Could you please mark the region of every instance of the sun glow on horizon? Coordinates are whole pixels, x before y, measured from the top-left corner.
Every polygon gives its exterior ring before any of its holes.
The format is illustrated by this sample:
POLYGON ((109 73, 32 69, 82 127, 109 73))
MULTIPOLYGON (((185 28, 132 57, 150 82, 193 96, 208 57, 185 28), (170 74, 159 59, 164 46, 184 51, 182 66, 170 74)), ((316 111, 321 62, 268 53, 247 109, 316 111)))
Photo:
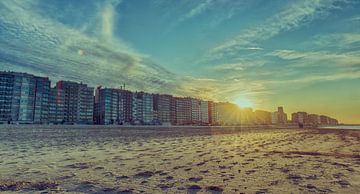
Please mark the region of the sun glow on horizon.
POLYGON ((241 108, 253 108, 253 103, 248 98, 244 97, 240 97, 238 98, 233 102, 236 104, 241 108))

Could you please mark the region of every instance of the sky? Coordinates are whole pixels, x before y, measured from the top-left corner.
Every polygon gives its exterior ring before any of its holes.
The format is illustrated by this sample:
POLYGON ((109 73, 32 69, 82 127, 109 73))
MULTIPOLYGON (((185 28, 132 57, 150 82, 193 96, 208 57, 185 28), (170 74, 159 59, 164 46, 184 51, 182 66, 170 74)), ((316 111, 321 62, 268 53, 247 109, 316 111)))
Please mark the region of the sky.
POLYGON ((171 94, 181 96, 192 96, 210 100, 235 102, 241 105, 275 112, 276 106, 283 106, 289 116, 292 112, 301 111, 332 116, 344 123, 360 123, 360 11, 360 1, 356 0, 184 0, 76 0, 0 0, 0 70, 20 71, 48 77, 54 82, 61 79, 85 82, 92 86, 120 87, 124 82, 128 89, 171 94))

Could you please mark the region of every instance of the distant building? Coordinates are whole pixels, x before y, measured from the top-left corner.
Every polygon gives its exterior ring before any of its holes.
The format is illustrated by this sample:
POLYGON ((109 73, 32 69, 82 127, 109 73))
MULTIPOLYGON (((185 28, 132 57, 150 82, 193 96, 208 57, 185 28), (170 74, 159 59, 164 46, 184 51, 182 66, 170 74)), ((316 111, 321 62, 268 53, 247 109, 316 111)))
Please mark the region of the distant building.
POLYGON ((287 122, 287 115, 288 114, 284 113, 283 107, 278 107, 278 111, 271 113, 271 118, 272 124, 286 124, 287 122))
POLYGON ((308 123, 312 125, 316 125, 320 124, 320 119, 319 115, 315 114, 309 114, 308 117, 308 123))
POLYGON ((218 121, 217 116, 217 112, 215 107, 215 103, 212 101, 208 101, 208 110, 209 124, 212 125, 217 125, 218 122, 217 119, 218 121))
POLYGON ((338 125, 338 120, 337 120, 333 118, 329 118, 329 125, 338 125))
POLYGON ((0 122, 5 123, 48 123, 49 113, 49 104, 50 84, 50 80, 46 77, 40 77, 25 73, 9 72, 0 72, 0 122))
POLYGON ((338 121, 337 120, 324 115, 310 114, 305 113, 307 112, 295 112, 297 113, 292 113, 292 123, 307 125, 337 125, 338 123, 338 121))
POLYGON ((133 92, 126 90, 122 90, 122 95, 124 98, 124 115, 125 123, 131 123, 133 120, 133 112, 132 114, 133 106, 133 92))
POLYGON ((69 81, 59 81, 56 85, 56 90, 63 92, 65 97, 64 100, 63 121, 67 124, 93 124, 94 98, 94 90, 92 87, 88 87, 86 84, 69 81))
POLYGON ((328 117, 324 115, 320 115, 320 124, 324 125, 328 125, 329 123, 329 117, 328 117))
POLYGON ((153 120, 154 116, 153 111, 153 98, 152 94, 150 94, 142 92, 135 92, 134 94, 133 92, 132 107, 132 123, 135 124, 153 124, 153 120))
POLYGON ((154 115, 154 119, 157 121, 161 124, 171 124, 171 121, 172 111, 174 111, 172 108, 172 102, 173 98, 171 95, 163 94, 154 94, 153 97, 153 103, 154 115))
POLYGON ((124 124, 125 122, 125 106, 126 94, 125 96, 126 91, 121 89, 105 88, 98 87, 96 90, 95 95, 94 114, 94 118, 95 124, 124 124))
POLYGON ((241 112, 239 107, 235 104, 227 102, 217 102, 219 103, 215 103, 215 107, 217 114, 218 123, 221 125, 237 125, 241 124, 241 112))
POLYGON ((254 112, 255 116, 255 123, 260 124, 271 124, 272 122, 271 112, 261 110, 257 110, 254 112))
MULTIPOLYGON (((133 92, 120 88, 121 89, 104 88, 98 87, 94 97, 94 89, 85 84, 69 81, 59 81, 54 88, 50 88, 50 80, 46 77, 40 77, 25 73, 9 72, 0 71, 0 123, 31 123, 78 124, 122 124, 126 123, 137 124, 161 124, 184 125, 229 125, 252 124, 287 124, 287 116, 282 107, 278 107, 277 111, 271 113, 266 111, 256 110, 255 112, 250 108, 240 108, 235 104, 227 102, 218 102, 206 101, 189 97, 175 97, 165 94, 151 94, 143 92, 133 92)), ((324 115, 308 114, 305 112, 296 112, 291 115, 291 119, 293 123, 310 125, 338 125, 338 120, 324 115)))
POLYGON ((191 124, 198 125, 196 124, 200 124, 200 101, 199 99, 191 98, 190 97, 191 105, 191 124))
POLYGON ((203 125, 208 125, 209 123, 209 102, 207 101, 200 100, 200 123, 203 125))
POLYGON ((253 108, 244 108, 240 110, 241 118, 241 124, 247 124, 245 125, 254 124, 255 122, 255 115, 252 109, 253 108))
POLYGON ((295 112, 297 113, 292 113, 292 123, 301 124, 309 124, 308 118, 308 114, 305 112, 295 112))
POLYGON ((338 125, 338 121, 335 119, 324 115, 320 115, 320 124, 323 125, 338 125))
POLYGON ((55 87, 53 89, 52 87, 50 91, 49 104, 49 122, 55 124, 64 124, 65 122, 64 113, 65 115, 65 95, 64 91, 55 87))
POLYGON ((175 97, 175 108, 176 106, 175 117, 176 125, 187 125, 192 123, 192 102, 190 98, 175 97))

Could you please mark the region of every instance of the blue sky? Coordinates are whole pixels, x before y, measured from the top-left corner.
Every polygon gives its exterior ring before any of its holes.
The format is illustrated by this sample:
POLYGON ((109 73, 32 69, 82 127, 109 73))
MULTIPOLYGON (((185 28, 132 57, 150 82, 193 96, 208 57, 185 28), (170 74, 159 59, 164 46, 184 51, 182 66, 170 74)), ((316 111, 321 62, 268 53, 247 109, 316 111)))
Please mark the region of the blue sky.
POLYGON ((1 0, 0 5, 0 70, 13 70, 49 76, 53 80, 66 79, 86 82, 93 86, 100 85, 118 87, 124 82, 133 90, 168 93, 184 96, 188 95, 223 101, 250 101, 254 108, 272 110, 278 105, 283 105, 288 112, 301 110, 338 117, 343 122, 360 122, 360 12, 360 1, 352 0, 284 0, 199 0, 195 1, 191 0, 120 0, 100 1, 76 0, 1 0))

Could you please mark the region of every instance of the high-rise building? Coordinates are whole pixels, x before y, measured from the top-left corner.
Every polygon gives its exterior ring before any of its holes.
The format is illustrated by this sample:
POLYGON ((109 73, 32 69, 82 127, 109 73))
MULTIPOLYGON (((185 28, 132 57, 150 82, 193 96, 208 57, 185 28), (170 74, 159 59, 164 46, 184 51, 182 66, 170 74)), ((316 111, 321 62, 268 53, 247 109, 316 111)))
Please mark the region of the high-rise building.
POLYGON ((212 125, 216 125, 217 123, 217 117, 215 109, 215 103, 212 101, 208 101, 208 110, 209 124, 212 125))
POLYGON ((239 107, 235 104, 227 102, 217 102, 216 104, 215 102, 215 107, 217 114, 218 124, 223 125, 237 125, 241 124, 241 112, 239 107))
POLYGON ((333 118, 329 118, 329 125, 338 125, 338 120, 337 120, 333 118))
POLYGON ((203 125, 208 125, 210 123, 209 120, 209 102, 207 101, 200 100, 200 123, 203 125))
POLYGON ((292 113, 292 123, 301 124, 309 124, 308 118, 308 114, 305 112, 295 112, 297 113, 292 113))
POLYGON ((95 93, 94 114, 94 120, 96 124, 124 124, 125 122, 125 105, 126 95, 125 97, 126 92, 125 91, 121 89, 105 88, 101 88, 101 86, 96 89, 95 93))
POLYGON ((172 97, 170 101, 170 121, 171 125, 176 125, 176 98, 174 97, 172 97))
POLYGON ((39 77, 35 76, 35 95, 34 114, 34 122, 37 123, 48 123, 49 121, 49 106, 50 90, 51 86, 50 81, 47 77, 39 77))
POLYGON ((317 125, 320 124, 320 119, 319 115, 315 114, 309 114, 308 117, 308 123, 313 125, 317 125))
POLYGON ((192 102, 190 98, 175 97, 175 108, 176 106, 175 117, 176 125, 185 125, 192 124, 192 102))
POLYGON ((278 107, 278 111, 271 113, 271 118, 272 124, 286 124, 287 122, 287 115, 288 114, 284 113, 283 107, 278 107))
POLYGON ((172 100, 173 97, 171 95, 163 94, 154 94, 153 97, 153 101, 154 117, 156 121, 161 124, 168 124, 168 126, 171 122, 172 100))
POLYGON ((49 104, 49 122, 55 124, 64 124, 65 122, 64 116, 65 112, 65 94, 62 89, 57 89, 55 86, 53 89, 52 87, 50 91, 49 104))
POLYGON ((320 115, 320 124, 323 125, 338 125, 338 120, 335 119, 324 115, 320 115))
POLYGON ((152 94, 150 94, 142 92, 136 92, 133 94, 132 105, 132 123, 137 124, 152 124, 154 119, 153 108, 153 98, 152 94))
POLYGON ((49 102, 50 84, 50 80, 46 77, 40 77, 25 73, 9 72, 0 72, 0 122, 5 123, 9 123, 13 122, 18 123, 47 123, 49 115, 49 102))
POLYGON ((64 123, 71 124, 93 124, 94 98, 94 90, 92 87, 88 87, 86 84, 69 81, 59 81, 56 85, 56 90, 62 91, 64 94, 64 106, 63 119, 64 123))
POLYGON ((196 125, 200 123, 200 101, 199 99, 191 98, 190 97, 191 105, 191 124, 195 124, 196 125))
POLYGON ((254 112, 255 116, 255 123, 259 124, 263 124, 263 125, 267 124, 271 124, 271 113, 267 111, 259 110, 257 110, 254 112))
POLYGON ((324 115, 320 115, 320 124, 324 125, 328 125, 329 123, 329 117, 328 117, 324 115))

